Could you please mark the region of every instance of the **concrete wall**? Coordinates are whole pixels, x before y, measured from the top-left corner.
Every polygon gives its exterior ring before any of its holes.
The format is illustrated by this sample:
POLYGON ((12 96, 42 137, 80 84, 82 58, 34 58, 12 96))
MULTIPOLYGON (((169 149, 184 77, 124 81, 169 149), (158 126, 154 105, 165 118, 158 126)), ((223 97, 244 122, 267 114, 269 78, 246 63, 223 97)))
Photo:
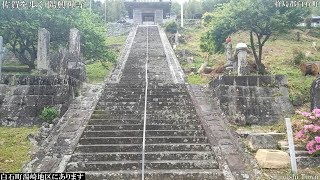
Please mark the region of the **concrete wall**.
POLYGON ((287 117, 290 117, 293 112, 293 107, 289 100, 289 95, 287 87, 288 83, 286 77, 281 75, 274 76, 221 76, 208 84, 213 94, 214 100, 218 101, 222 110, 229 118, 233 124, 245 125, 260 124, 258 125, 272 124, 287 117))
POLYGON ((66 111, 75 93, 80 86, 81 82, 72 77, 46 76, 37 76, 15 75, 3 75, 0 80, 0 125, 9 126, 19 126, 26 125, 28 126, 41 123, 38 117, 45 106, 56 106, 61 112, 61 116, 66 111))

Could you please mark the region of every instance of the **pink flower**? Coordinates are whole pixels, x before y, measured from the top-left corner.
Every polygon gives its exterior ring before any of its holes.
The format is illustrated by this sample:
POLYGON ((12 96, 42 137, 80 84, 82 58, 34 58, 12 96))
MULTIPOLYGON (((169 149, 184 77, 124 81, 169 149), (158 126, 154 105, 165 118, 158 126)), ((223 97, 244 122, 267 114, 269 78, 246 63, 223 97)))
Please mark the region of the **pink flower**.
POLYGON ((316 132, 320 130, 320 126, 315 125, 313 131, 314 132, 316 132))
POLYGON ((316 114, 320 114, 320 109, 314 109, 312 112, 316 114))
POLYGON ((316 117, 314 116, 310 116, 309 118, 314 120, 316 117))
POLYGON ((308 125, 304 125, 304 132, 310 132, 307 130, 312 129, 314 128, 314 125, 312 124, 308 125))
POLYGON ((309 152, 307 153, 312 154, 316 152, 316 150, 315 149, 311 149, 307 151, 309 152))
POLYGON ((316 145, 316 150, 319 151, 320 149, 320 145, 316 145))
POLYGON ((315 117, 318 117, 316 118, 320 117, 320 114, 315 114, 315 117))
POLYGON ((316 142, 319 143, 320 143, 320 136, 316 136, 315 139, 316 142))
POLYGON ((304 130, 301 130, 297 133, 296 137, 300 139, 301 138, 304 136, 303 131, 304 130))
POLYGON ((307 149, 310 150, 308 149, 313 149, 314 144, 315 146, 316 141, 315 140, 311 140, 306 146, 307 149))
POLYGON ((301 115, 308 117, 311 116, 311 113, 306 112, 302 112, 301 115))

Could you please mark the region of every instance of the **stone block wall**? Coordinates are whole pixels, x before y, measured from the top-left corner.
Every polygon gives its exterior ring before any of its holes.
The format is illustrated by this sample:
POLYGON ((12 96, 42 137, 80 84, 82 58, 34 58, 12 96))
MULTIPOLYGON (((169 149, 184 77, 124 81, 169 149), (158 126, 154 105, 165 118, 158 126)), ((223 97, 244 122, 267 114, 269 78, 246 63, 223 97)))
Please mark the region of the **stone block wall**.
POLYGON ((214 100, 219 102, 221 109, 231 121, 231 123, 241 125, 253 125, 251 124, 263 125, 272 124, 284 119, 286 117, 290 117, 293 112, 293 107, 289 100, 289 95, 287 87, 288 84, 287 77, 280 75, 274 76, 221 76, 209 83, 209 86, 213 93, 214 100))
POLYGON ((54 106, 60 110, 62 116, 67 109, 75 93, 81 85, 81 81, 71 77, 63 77, 54 75, 50 76, 37 76, 15 75, 3 75, 0 80, 0 125, 7 126, 29 126, 41 123, 39 116, 44 107, 50 106, 54 106))

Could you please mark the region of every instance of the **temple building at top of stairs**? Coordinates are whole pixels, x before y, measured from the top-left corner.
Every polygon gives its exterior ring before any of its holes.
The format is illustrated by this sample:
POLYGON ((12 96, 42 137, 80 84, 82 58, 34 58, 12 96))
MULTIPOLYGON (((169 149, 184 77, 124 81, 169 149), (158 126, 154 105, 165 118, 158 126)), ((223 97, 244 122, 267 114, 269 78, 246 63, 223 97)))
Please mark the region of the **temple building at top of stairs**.
POLYGON ((124 0, 125 6, 128 12, 129 19, 133 19, 133 23, 136 24, 163 24, 164 20, 164 19, 169 18, 170 14, 171 4, 171 0, 124 0))

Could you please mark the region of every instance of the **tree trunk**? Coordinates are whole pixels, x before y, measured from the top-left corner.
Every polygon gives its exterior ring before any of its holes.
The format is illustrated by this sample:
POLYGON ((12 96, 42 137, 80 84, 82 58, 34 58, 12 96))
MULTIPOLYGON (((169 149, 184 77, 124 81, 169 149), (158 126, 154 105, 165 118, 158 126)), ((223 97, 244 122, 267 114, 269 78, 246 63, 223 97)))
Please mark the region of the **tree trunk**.
POLYGON ((300 69, 303 75, 312 75, 316 76, 316 75, 320 74, 320 61, 317 61, 313 62, 307 62, 300 64, 300 69))

